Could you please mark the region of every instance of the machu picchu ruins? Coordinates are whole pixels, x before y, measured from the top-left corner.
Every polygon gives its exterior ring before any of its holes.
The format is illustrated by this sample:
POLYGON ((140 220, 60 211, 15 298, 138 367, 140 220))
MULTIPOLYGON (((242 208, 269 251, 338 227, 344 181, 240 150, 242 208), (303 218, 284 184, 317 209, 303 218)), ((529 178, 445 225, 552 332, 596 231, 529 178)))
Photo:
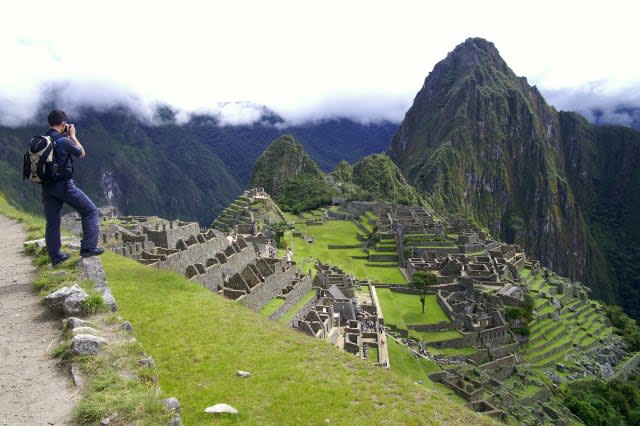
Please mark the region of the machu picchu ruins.
POLYGON ((439 216, 424 208, 372 202, 347 202, 343 200, 313 216, 293 217, 297 224, 303 223, 306 231, 299 230, 293 222, 290 238, 298 247, 279 247, 272 225, 290 217, 268 204, 266 215, 263 201, 271 198, 260 188, 247 191, 206 230, 194 222, 171 221, 155 217, 105 217, 101 239, 115 252, 152 267, 179 272, 208 289, 312 337, 323 340, 380 367, 393 369, 394 362, 389 353, 389 344, 400 345, 413 359, 423 359, 439 367, 428 377, 463 398, 471 409, 504 420, 509 416, 522 420, 535 416, 541 421, 553 421, 570 416, 564 407, 548 402, 549 385, 589 374, 607 378, 626 353, 624 342, 613 334, 599 303, 591 301, 586 286, 557 276, 526 255, 521 246, 495 241, 486 231, 461 218, 439 216), (328 251, 347 251, 370 268, 400 268, 404 283, 360 279, 338 266, 307 257, 300 265, 292 257, 300 244, 316 245, 312 230, 319 229, 333 221, 354 224, 356 243, 326 245, 328 251), (417 290, 410 286, 411 278, 418 271, 434 274, 438 282, 428 289, 429 312, 440 317, 431 321, 411 322, 410 315, 395 312, 389 300, 418 305, 417 290))

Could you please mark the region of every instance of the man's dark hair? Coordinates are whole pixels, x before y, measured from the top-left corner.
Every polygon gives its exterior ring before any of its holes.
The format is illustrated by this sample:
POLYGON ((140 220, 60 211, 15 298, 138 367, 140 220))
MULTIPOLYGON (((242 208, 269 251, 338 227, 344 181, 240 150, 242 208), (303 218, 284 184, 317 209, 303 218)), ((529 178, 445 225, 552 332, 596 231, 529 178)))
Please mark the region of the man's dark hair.
POLYGON ((48 120, 49 126, 55 126, 59 125, 68 120, 68 117, 64 111, 56 109, 53 109, 48 116, 48 120))

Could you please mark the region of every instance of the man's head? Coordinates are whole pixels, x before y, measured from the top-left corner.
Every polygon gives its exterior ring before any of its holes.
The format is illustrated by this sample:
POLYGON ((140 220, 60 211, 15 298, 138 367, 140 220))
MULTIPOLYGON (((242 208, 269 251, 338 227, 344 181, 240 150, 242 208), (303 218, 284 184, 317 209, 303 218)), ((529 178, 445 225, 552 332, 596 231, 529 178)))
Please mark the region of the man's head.
POLYGON ((53 128, 58 127, 61 125, 66 124, 68 117, 64 111, 56 109, 53 109, 48 116, 48 120, 49 126, 53 128))

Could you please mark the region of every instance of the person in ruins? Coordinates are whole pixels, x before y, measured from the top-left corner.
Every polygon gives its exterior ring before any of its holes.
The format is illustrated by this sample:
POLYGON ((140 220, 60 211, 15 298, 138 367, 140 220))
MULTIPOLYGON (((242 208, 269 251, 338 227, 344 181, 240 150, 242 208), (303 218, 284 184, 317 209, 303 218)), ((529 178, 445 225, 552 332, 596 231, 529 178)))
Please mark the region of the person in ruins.
POLYGON ((85 158, 85 150, 77 138, 75 125, 68 122, 68 116, 64 111, 56 109, 50 112, 48 119, 49 128, 45 135, 51 137, 55 144, 54 159, 57 169, 51 181, 42 184, 42 197, 46 221, 45 240, 48 255, 53 266, 60 264, 69 258, 70 254, 61 252, 61 238, 60 231, 62 207, 65 203, 77 211, 81 218, 82 228, 82 236, 80 254, 83 258, 102 254, 104 250, 97 246, 99 235, 99 222, 98 211, 92 200, 81 190, 76 186, 73 177, 73 157, 85 158))

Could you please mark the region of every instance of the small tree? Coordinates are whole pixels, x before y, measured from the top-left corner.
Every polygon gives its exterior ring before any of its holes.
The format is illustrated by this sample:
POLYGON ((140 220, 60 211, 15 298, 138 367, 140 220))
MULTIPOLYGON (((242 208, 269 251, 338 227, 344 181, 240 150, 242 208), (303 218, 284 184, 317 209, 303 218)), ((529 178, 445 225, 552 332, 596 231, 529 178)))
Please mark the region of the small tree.
POLYGON ((286 231, 292 229, 293 227, 292 225, 284 221, 282 221, 277 223, 269 225, 270 230, 274 232, 275 236, 276 244, 278 248, 283 248, 283 244, 282 239, 286 231))
POLYGON ((371 231, 367 233, 367 237, 366 244, 367 248, 375 248, 376 246, 380 241, 379 229, 377 225, 374 225, 371 231))
POLYGON ((431 272, 420 271, 416 271, 413 275, 410 284, 411 287, 419 290, 420 292, 419 296, 422 307, 422 313, 426 312, 425 311, 425 307, 426 295, 429 287, 438 283, 438 279, 436 275, 431 272))

